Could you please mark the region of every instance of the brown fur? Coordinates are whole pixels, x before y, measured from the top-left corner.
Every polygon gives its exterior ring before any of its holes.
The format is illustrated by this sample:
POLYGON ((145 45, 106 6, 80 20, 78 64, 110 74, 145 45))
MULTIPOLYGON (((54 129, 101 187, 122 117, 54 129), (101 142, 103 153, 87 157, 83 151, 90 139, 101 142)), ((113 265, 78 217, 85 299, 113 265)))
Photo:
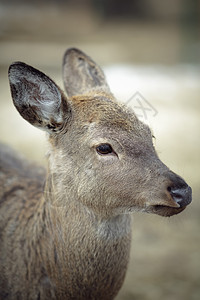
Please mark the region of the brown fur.
POLYGON ((158 158, 152 143, 151 133, 148 127, 138 120, 134 113, 123 105, 119 104, 109 90, 103 72, 88 56, 76 49, 69 49, 64 56, 63 74, 67 97, 51 79, 39 71, 22 63, 14 63, 9 70, 9 77, 14 104, 22 116, 32 124, 47 131, 49 136, 48 170, 46 175, 43 169, 31 164, 8 148, 1 145, 0 152, 0 299, 33 299, 113 299, 118 292, 123 282, 128 264, 131 239, 131 217, 128 213, 139 210, 169 216, 181 212, 191 201, 191 190, 182 178, 170 171, 158 158), (100 144, 111 144, 113 151, 103 155, 96 150, 100 144))

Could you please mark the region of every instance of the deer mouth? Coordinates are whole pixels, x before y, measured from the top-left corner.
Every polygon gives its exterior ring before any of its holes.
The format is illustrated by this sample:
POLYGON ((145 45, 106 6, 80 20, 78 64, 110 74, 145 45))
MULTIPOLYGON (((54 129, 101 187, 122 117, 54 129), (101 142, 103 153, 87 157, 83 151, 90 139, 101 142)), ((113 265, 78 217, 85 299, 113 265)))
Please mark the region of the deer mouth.
POLYGON ((148 212, 156 214, 164 217, 168 217, 181 213, 186 207, 187 206, 181 207, 173 207, 162 205, 156 205, 149 207, 148 212))
POLYGON ((190 186, 189 186, 183 181, 179 179, 179 184, 168 186, 167 191, 167 201, 164 202, 164 205, 162 202, 157 204, 158 203, 151 204, 148 208, 148 212, 150 212, 161 216, 168 217, 181 213, 191 202, 192 200, 192 190, 190 186))

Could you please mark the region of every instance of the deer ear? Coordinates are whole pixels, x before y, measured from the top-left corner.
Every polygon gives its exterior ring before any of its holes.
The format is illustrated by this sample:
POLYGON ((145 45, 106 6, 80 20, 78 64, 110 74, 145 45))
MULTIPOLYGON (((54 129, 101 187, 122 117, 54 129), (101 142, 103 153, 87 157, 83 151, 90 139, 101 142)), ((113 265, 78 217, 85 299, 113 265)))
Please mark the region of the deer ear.
POLYGON ((106 81, 105 76, 101 68, 89 57, 79 50, 74 48, 69 48, 65 53, 63 61, 63 76, 64 86, 67 93, 69 97, 80 94, 83 94, 92 90, 100 90, 110 92, 110 90, 106 81))
POLYGON ((67 102, 63 95, 61 91, 53 81, 43 73, 36 69, 24 63, 20 62, 16 62, 10 65, 8 75, 10 83, 11 92, 14 104, 17 109, 23 118, 33 125, 42 129, 46 130, 50 132, 54 132, 59 131, 62 126, 68 110, 67 102))

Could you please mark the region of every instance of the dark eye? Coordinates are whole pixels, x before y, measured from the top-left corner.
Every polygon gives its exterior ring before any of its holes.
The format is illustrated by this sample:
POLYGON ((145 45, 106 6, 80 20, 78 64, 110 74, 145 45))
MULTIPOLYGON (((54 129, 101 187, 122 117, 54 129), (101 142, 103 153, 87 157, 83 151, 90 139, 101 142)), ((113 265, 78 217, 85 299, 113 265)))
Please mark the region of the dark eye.
POLYGON ((103 155, 105 155, 113 152, 113 150, 111 146, 112 145, 106 144, 102 144, 96 147, 96 149, 97 153, 103 155))

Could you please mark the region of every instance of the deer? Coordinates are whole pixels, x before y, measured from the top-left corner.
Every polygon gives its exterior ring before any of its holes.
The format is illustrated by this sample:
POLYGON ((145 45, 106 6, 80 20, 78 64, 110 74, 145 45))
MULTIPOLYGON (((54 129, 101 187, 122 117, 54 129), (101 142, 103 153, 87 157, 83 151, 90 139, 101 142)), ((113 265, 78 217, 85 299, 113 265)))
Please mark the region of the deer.
POLYGON ((66 50, 63 60, 63 77, 65 93, 59 88, 55 82, 42 72, 22 62, 15 62, 9 66, 8 75, 13 102, 17 110, 24 119, 34 126, 45 131, 48 138, 47 169, 29 161, 8 146, 1 144, 0 151, 0 299, 14 300, 85 299, 114 299, 121 287, 125 278, 130 255, 132 224, 132 213, 139 211, 167 217, 181 213, 192 200, 192 191, 190 186, 178 175, 173 172, 159 159, 152 141, 152 134, 149 126, 140 121, 132 109, 116 100, 107 83, 103 70, 88 56, 79 49, 71 48, 66 50))

